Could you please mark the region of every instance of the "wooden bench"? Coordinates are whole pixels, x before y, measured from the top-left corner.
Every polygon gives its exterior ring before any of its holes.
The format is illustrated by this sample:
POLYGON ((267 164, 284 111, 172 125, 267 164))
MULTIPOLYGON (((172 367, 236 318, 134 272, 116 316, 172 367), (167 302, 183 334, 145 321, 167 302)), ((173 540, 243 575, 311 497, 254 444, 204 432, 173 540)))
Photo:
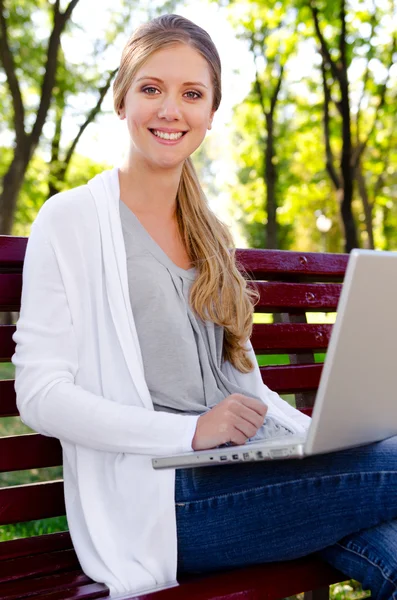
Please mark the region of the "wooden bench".
MULTIPOLYGON (((314 352, 326 351, 332 325, 306 323, 306 312, 335 312, 348 257, 343 255, 256 250, 239 250, 238 259, 260 290, 260 301, 256 308, 257 313, 273 313, 273 321, 254 325, 252 340, 257 355, 288 355, 283 364, 269 365, 261 367, 263 379, 269 387, 283 394, 295 394, 297 407, 307 414, 311 412, 322 366, 316 363, 314 352)), ((93 582, 82 573, 67 531, 0 542, 0 600, 33 597, 44 599, 86 599, 106 597, 109 592, 104 585, 93 582)), ((314 557, 309 557, 295 561, 263 565, 203 576, 183 579, 181 586, 130 598, 145 600, 211 600, 237 600, 281 599, 303 591, 316 590, 305 594, 306 600, 328 598, 328 585, 347 578, 314 557)), ((6 487, 0 488, 0 526, 37 520, 65 514, 62 480, 6 487)), ((61 447, 57 440, 32 433, 0 438, 0 473, 62 465, 61 447)), ((27 239, 0 235, 0 311, 18 311, 20 306, 22 268, 27 239)), ((13 380, 2 380, 0 384, 0 418, 18 416, 13 380)), ((3 324, 0 328, 0 362, 9 362, 14 350, 12 336, 16 326, 3 324)))

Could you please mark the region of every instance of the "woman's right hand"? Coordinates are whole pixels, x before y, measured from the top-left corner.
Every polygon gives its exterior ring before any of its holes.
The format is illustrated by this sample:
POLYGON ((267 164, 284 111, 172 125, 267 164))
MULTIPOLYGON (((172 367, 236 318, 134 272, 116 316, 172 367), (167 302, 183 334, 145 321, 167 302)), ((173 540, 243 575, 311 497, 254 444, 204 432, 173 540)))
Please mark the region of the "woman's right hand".
POLYGON ((236 445, 242 445, 250 438, 254 436, 263 424, 267 411, 267 406, 259 400, 236 393, 225 398, 209 411, 202 415, 198 418, 195 434, 193 438, 192 445, 193 450, 203 450, 217 447, 222 444, 229 443, 236 445))

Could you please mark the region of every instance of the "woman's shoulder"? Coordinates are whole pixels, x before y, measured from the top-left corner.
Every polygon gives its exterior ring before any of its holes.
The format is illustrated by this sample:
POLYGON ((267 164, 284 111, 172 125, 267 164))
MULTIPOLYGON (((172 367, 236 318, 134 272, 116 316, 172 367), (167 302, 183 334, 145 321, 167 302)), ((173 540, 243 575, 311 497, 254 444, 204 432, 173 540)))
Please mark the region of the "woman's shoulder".
POLYGON ((80 231, 81 236, 86 235, 87 230, 95 229, 95 224, 98 218, 94 200, 88 184, 86 184, 71 189, 60 192, 49 198, 41 207, 33 223, 33 227, 37 226, 48 239, 63 237, 68 233, 73 233, 73 237, 78 236, 80 231))
POLYGON ((93 209, 92 197, 86 184, 81 186, 60 192, 51 197, 43 204, 38 213, 36 220, 43 226, 53 223, 54 220, 62 219, 65 225, 70 221, 75 220, 76 216, 93 209))

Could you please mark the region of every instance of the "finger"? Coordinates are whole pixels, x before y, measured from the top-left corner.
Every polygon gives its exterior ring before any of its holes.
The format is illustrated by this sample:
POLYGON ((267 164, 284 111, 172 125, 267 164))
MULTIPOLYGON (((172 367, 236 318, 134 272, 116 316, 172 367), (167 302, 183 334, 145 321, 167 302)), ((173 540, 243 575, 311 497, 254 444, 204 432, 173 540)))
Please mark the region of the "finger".
POLYGON ((267 405, 262 402, 262 401, 252 398, 246 396, 242 396, 241 399, 241 403, 245 406, 249 408, 254 411, 261 416, 265 417, 268 409, 267 405))
POLYGON ((245 437, 247 439, 253 437, 257 432, 259 428, 253 425, 247 421, 243 419, 240 419, 235 423, 234 428, 241 432, 245 437))
POLYGON ((244 445, 246 442, 248 438, 238 430, 236 428, 232 433, 231 437, 230 442, 235 445, 244 445))
POLYGON ((263 425, 264 421, 264 416, 258 413, 242 404, 240 404, 234 408, 235 414, 239 417, 245 420, 257 429, 258 429, 263 425))

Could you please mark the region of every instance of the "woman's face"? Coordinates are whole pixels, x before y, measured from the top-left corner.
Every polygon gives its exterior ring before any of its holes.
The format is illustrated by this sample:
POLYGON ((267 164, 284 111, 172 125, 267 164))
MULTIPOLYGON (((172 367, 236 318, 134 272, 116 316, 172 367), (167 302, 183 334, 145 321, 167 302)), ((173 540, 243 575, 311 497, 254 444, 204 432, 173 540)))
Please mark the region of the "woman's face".
POLYGON ((123 107, 120 111, 120 118, 126 119, 130 137, 131 153, 154 167, 167 168, 177 167, 199 147, 211 125, 214 113, 212 109, 213 91, 209 65, 199 52, 184 43, 155 52, 137 72, 125 97, 123 107))

